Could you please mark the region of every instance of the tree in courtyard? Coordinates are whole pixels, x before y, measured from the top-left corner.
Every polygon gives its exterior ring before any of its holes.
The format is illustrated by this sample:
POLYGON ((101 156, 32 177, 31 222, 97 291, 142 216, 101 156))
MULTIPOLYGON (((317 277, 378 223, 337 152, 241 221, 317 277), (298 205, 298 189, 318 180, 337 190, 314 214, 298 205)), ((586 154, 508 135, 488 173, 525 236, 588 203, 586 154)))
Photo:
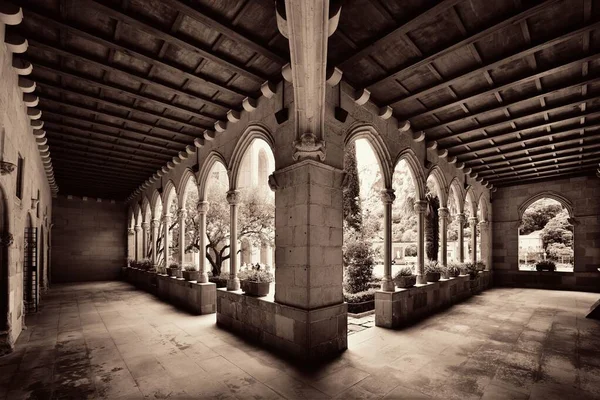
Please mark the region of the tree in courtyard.
POLYGON ((522 216, 522 224, 520 230, 520 235, 525 235, 543 229, 550 220, 560 213, 563 209, 562 205, 555 201, 550 199, 540 199, 529 206, 522 216))
MULTIPOLYGON (((439 199, 433 192, 428 190, 425 197, 426 202, 425 221, 425 230, 424 234, 425 238, 425 250, 427 259, 437 261, 439 248, 439 199)), ((416 203, 416 193, 413 186, 413 189, 404 200, 404 209, 406 213, 416 214, 414 207, 416 203)))
POLYGON ((555 244, 563 244, 567 247, 573 248, 573 229, 568 220, 569 216, 567 210, 562 210, 558 214, 548 221, 548 222, 543 228, 540 234, 544 249, 548 251, 549 247, 555 244))
POLYGON ((346 186, 343 192, 343 217, 347 227, 359 232, 362 227, 362 220, 360 200, 360 186, 358 172, 358 167, 356 153, 356 145, 354 140, 346 146, 344 156, 344 169, 346 182, 346 186))

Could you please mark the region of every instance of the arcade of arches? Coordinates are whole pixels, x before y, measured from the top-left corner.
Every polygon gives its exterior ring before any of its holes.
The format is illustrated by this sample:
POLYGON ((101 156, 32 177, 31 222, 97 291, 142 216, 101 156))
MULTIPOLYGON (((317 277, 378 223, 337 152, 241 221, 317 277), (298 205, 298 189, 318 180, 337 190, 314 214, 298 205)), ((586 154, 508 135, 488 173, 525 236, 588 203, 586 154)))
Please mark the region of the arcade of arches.
POLYGON ((584 317, 600 293, 600 190, 597 121, 599 6, 591 1, 442 0, 438 2, 293 0, 224 2, 171 0, 126 2, 20 0, 0 3, 0 355, 0 398, 266 397, 271 398, 517 398, 566 397, 600 398, 600 322, 584 317), (322 362, 312 371, 301 369, 309 360, 322 362), (263 297, 250 293, 269 288, 263 297))

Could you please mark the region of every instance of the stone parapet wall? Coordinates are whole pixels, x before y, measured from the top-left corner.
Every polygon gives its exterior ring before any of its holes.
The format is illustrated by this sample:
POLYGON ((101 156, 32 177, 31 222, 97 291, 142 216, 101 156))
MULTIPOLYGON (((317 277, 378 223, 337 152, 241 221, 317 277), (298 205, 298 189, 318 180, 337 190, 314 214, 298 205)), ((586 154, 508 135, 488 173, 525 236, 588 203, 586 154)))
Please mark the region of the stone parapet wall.
POLYGON ((265 346, 300 359, 318 359, 332 357, 347 348, 347 305, 343 303, 311 310, 306 310, 273 302, 272 300, 244 295, 241 291, 234 292, 223 289, 217 289, 217 325, 241 335, 245 338, 256 341, 265 346))
POLYGON ((573 290, 591 292, 600 292, 600 274, 593 272, 557 272, 519 271, 512 271, 498 270, 494 272, 494 283, 496 286, 511 287, 519 287, 543 289, 566 290, 573 290))
POLYGON ((391 328, 398 328, 410 324, 436 312, 446 308, 486 289, 491 286, 491 273, 487 271, 481 271, 477 279, 473 280, 467 275, 449 279, 405 289, 397 289, 393 292, 378 291, 375 295, 375 320, 376 326, 391 328))

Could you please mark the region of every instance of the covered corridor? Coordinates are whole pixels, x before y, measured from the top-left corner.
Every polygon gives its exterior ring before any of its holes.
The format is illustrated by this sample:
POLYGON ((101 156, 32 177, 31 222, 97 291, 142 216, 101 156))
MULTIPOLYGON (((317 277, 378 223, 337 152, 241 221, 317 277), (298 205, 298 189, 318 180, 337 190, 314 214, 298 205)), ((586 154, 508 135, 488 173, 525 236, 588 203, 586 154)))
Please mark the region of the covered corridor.
POLYGON ((215 315, 194 316, 178 310, 127 284, 106 282, 55 286, 47 295, 39 313, 30 319, 29 329, 21 335, 12 354, 0 359, 0 399, 136 399, 140 398, 297 399, 428 399, 540 399, 547 400, 573 398, 583 400, 600 398, 600 322, 583 318, 589 306, 598 297, 592 294, 530 289, 493 289, 402 331, 373 327, 349 336, 349 349, 339 357, 325 364, 304 367, 247 342, 215 326, 215 315))

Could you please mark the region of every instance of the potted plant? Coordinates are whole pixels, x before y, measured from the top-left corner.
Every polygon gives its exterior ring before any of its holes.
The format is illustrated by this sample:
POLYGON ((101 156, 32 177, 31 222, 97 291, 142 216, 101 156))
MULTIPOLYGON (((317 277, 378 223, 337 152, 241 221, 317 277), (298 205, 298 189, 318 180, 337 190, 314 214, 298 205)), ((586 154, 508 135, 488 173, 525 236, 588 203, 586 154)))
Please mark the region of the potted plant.
POLYGON ((221 274, 214 277, 212 271, 208 271, 207 276, 208 274, 209 282, 214 283, 215 283, 217 288, 224 288, 227 286, 227 282, 229 278, 229 273, 221 272, 221 274))
POLYGON ((194 265, 188 264, 184 265, 182 273, 183 277, 186 281, 198 281, 199 277, 199 272, 195 267, 194 265))
POLYGON ((263 270, 257 269, 253 269, 244 271, 240 274, 239 278, 241 282, 241 286, 245 294, 257 297, 262 297, 268 295, 270 286, 270 284, 274 279, 272 274, 263 270))
POLYGON ((450 262, 446 267, 446 275, 450 278, 454 278, 459 276, 461 271, 461 264, 457 263, 450 262))
POLYGON ((463 264, 463 274, 467 274, 469 275, 471 280, 477 279, 478 275, 477 265, 470 262, 463 264))
POLYGON ((424 267, 426 280, 428 282, 436 282, 440 279, 443 269, 436 260, 429 260, 425 265, 425 269, 424 267))
POLYGON ((537 271, 547 271, 554 272, 556 269, 556 265, 553 261, 549 260, 544 260, 537 262, 535 266, 537 271))
POLYGON ((477 261, 475 264, 476 270, 479 271, 484 271, 486 269, 486 265, 485 263, 481 261, 477 261))
POLYGON ((177 263, 170 263, 167 269, 167 275, 170 276, 174 277, 178 277, 179 273, 180 273, 181 269, 180 265, 177 263))
POLYGON ((400 269, 394 276, 394 282, 396 287, 403 288, 408 288, 414 286, 416 283, 416 275, 414 275, 412 267, 405 266, 400 269))

